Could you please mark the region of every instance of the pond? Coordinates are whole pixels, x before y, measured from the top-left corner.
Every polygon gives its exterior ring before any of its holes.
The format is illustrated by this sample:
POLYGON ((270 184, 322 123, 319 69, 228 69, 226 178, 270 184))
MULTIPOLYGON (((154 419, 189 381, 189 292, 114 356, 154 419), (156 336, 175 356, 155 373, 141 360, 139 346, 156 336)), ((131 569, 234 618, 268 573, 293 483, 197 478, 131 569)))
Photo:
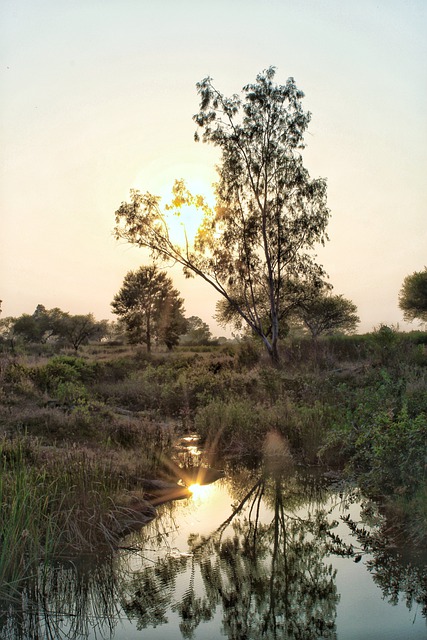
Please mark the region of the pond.
POLYGON ((260 639, 313 640, 317 638, 395 640, 426 639, 427 577, 424 559, 404 550, 385 548, 378 532, 382 521, 375 504, 363 498, 357 489, 345 486, 338 478, 314 474, 297 467, 280 470, 273 464, 262 469, 225 468, 225 477, 205 486, 196 487, 191 497, 160 505, 157 519, 124 539, 120 549, 108 557, 74 559, 43 567, 23 589, 21 600, 2 609, 0 637, 9 640, 20 638, 148 640, 211 639, 253 640, 260 639))

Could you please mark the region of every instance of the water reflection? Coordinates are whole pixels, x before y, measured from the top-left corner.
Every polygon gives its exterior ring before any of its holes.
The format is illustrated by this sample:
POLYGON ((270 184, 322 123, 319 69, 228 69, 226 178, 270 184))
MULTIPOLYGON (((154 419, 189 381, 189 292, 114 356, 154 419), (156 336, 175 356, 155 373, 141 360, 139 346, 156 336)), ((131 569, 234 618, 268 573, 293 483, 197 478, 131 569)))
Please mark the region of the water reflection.
POLYGON ((213 487, 209 484, 205 485, 198 483, 193 483, 188 488, 194 498, 201 501, 209 499, 209 497, 212 492, 213 487))
POLYGON ((207 494, 162 506, 162 515, 140 531, 128 537, 117 554, 94 561, 86 559, 43 567, 22 586, 20 597, 1 606, 0 637, 9 640, 37 639, 128 638, 130 628, 144 630, 143 638, 163 638, 162 630, 175 624, 174 638, 197 639, 200 630, 208 629, 210 637, 238 640, 257 638, 290 640, 345 637, 337 628, 340 595, 337 585, 335 556, 363 571, 365 562, 385 598, 395 605, 404 593, 407 608, 416 607, 426 615, 427 578, 425 569, 410 566, 394 553, 386 552, 374 527, 358 520, 360 496, 336 486, 332 491, 312 475, 267 473, 258 475, 242 468, 224 481, 203 487, 207 494), (221 515, 215 528, 209 519, 221 515), (359 556, 363 556, 363 563, 352 564, 359 556))
POLYGON ((8 602, 0 600, 0 637, 9 640, 52 640, 86 638, 90 636, 94 638, 106 638, 110 637, 120 617, 121 582, 117 580, 117 576, 112 558, 103 558, 103 562, 94 562, 92 558, 80 558, 79 561, 57 563, 47 567, 41 565, 34 576, 30 577, 22 587, 20 595, 8 602))

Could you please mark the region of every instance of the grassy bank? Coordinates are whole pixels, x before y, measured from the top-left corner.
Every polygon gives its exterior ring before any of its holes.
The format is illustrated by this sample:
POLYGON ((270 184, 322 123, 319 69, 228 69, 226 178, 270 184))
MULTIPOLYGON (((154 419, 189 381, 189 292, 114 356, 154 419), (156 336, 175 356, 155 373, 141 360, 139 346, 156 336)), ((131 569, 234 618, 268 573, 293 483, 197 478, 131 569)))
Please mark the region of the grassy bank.
POLYGON ((45 355, 40 353, 2 354, 0 378, 0 481, 2 552, 0 559, 0 583, 15 588, 37 563, 54 554, 96 549, 115 542, 120 530, 120 514, 125 514, 133 500, 141 499, 141 478, 162 475, 161 459, 171 454, 171 445, 176 434, 196 429, 213 455, 217 451, 249 461, 256 461, 267 434, 273 431, 286 438, 295 456, 306 464, 343 468, 355 477, 367 493, 382 500, 391 519, 406 523, 406 532, 419 543, 425 542, 426 524, 427 359, 424 333, 402 334, 386 327, 366 336, 330 338, 314 343, 308 340, 295 340, 284 345, 282 368, 273 370, 258 346, 252 342, 194 351, 179 349, 171 354, 148 354, 122 346, 95 345, 86 347, 78 357, 65 354, 45 355))

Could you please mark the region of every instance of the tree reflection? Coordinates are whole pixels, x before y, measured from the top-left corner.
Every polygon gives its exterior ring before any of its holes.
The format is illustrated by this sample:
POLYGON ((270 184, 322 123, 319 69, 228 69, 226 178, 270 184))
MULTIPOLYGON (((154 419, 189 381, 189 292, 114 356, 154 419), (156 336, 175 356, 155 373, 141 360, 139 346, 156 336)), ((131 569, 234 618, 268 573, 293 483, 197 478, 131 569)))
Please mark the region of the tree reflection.
POLYGON ((283 478, 277 475, 272 478, 261 477, 234 508, 231 514, 210 537, 204 538, 194 535, 190 537, 189 543, 192 559, 170 559, 165 580, 163 561, 145 569, 133 585, 133 596, 126 601, 126 611, 137 617, 139 627, 164 622, 166 601, 171 601, 177 575, 182 569, 184 563, 191 564, 188 586, 171 608, 180 615, 180 628, 183 638, 191 638, 200 623, 211 619, 219 607, 222 612, 223 633, 231 640, 263 638, 315 639, 336 637, 335 627, 336 607, 339 597, 336 590, 335 573, 324 561, 328 546, 317 516, 302 519, 285 510, 283 478), (163 600, 159 610, 153 602, 150 593, 161 593, 163 600), (270 520, 265 522, 265 500, 271 503, 270 520))
MULTIPOLYGON (((410 560, 405 558, 405 550, 398 551, 393 545, 389 545, 386 536, 381 527, 372 530, 363 524, 357 523, 348 517, 343 518, 364 552, 368 552, 371 557, 365 564, 372 575, 373 580, 380 588, 384 597, 391 605, 397 605, 403 595, 406 606, 410 611, 416 606, 420 606, 420 614, 427 619, 427 553, 425 549, 420 553, 418 558, 410 560)), ((370 519, 375 508, 369 500, 363 507, 364 515, 370 519)))
MULTIPOLYGON (((90 563, 87 559, 44 567, 22 586, 20 597, 0 607, 0 638, 7 640, 42 639, 75 640, 88 637, 106 639, 114 636, 122 619, 128 619, 140 629, 167 624, 172 616, 178 616, 181 637, 191 640, 199 626, 221 616, 221 632, 230 640, 308 640, 336 638, 336 610, 339 599, 334 570, 327 560, 331 554, 354 556, 367 551, 371 557, 367 565, 386 598, 393 604, 405 593, 408 608, 417 603, 424 607, 422 615, 427 615, 427 586, 426 571, 405 565, 400 558, 385 551, 382 539, 343 515, 342 519, 350 529, 357 551, 333 532, 334 523, 329 521, 330 505, 325 509, 326 495, 321 483, 277 469, 274 465, 254 479, 254 472, 241 471, 240 482, 236 473, 232 490, 235 501, 228 518, 209 536, 190 535, 188 553, 180 553, 168 546, 168 534, 178 527, 173 506, 165 506, 163 516, 126 540, 126 546, 118 554, 90 563)), ((336 492, 336 498, 349 503, 351 499, 336 492)))
POLYGON ((268 483, 264 479, 253 487, 253 491, 245 498, 247 508, 245 516, 232 523, 233 535, 224 538, 221 528, 207 541, 192 541, 200 566, 208 598, 213 608, 220 604, 223 610, 223 630, 229 639, 260 638, 335 638, 336 605, 339 599, 335 583, 335 573, 330 566, 324 564, 326 548, 323 538, 314 534, 319 528, 317 522, 309 518, 305 520, 289 515, 285 510, 281 479, 277 477, 268 483), (274 500, 273 518, 266 524, 260 522, 261 499, 267 492, 274 500))

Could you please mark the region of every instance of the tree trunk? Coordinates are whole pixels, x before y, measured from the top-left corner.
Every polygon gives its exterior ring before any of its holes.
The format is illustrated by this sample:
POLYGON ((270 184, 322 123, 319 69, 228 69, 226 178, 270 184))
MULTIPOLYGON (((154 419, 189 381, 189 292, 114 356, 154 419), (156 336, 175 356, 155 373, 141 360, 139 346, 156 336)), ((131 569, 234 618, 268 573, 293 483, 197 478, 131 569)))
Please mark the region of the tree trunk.
POLYGON ((272 343, 270 353, 271 360, 275 367, 278 367, 280 363, 280 358, 278 349, 277 338, 272 343))
POLYGON ((145 324, 146 324, 145 329, 146 344, 147 352, 150 353, 151 351, 151 325, 150 310, 147 310, 145 324))

